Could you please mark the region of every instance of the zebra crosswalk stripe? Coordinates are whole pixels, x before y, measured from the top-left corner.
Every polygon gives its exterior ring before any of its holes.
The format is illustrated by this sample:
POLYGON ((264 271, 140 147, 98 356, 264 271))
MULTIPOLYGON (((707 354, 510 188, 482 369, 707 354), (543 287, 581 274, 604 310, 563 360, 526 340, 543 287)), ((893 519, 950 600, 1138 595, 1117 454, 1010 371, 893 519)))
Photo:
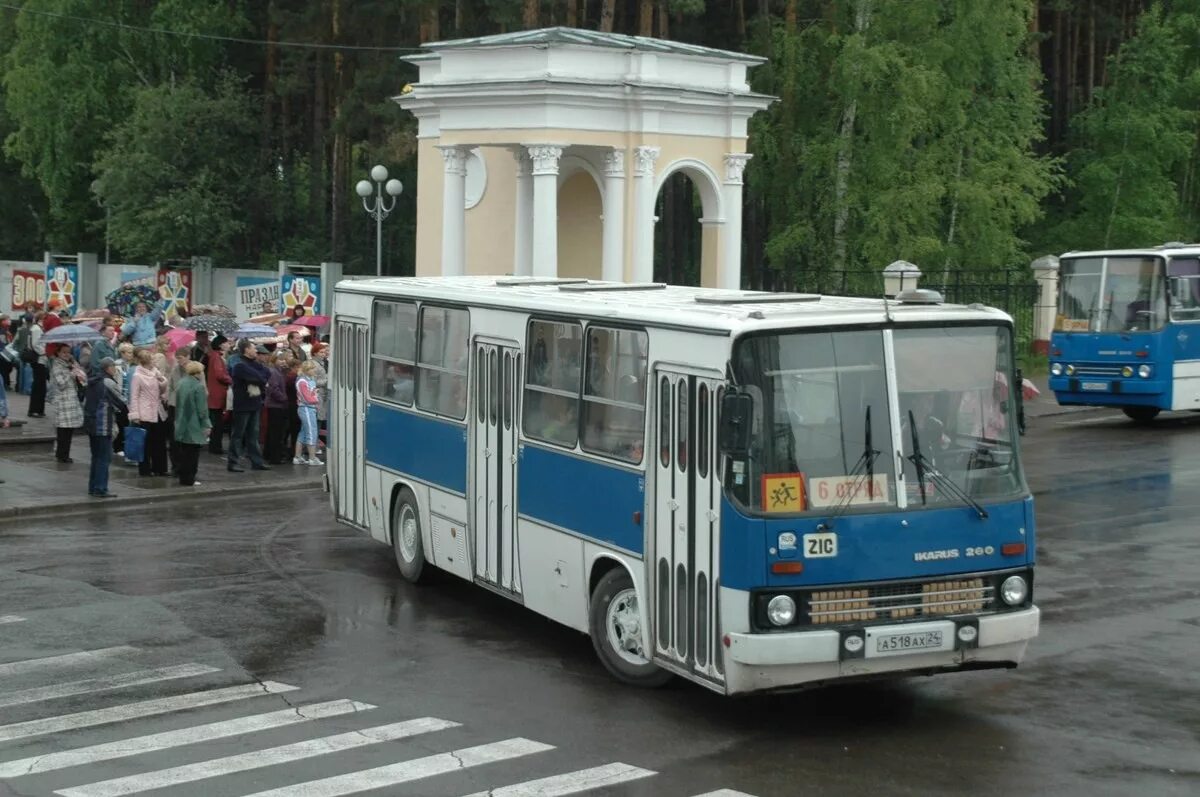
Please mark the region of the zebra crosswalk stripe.
POLYGON ((753 797, 755 796, 743 792, 730 789, 721 789, 719 790, 705 793, 700 795, 696 795, 695 797, 753 797))
POLYGON ((520 757, 554 749, 553 746, 521 738, 515 738, 497 742, 428 756, 398 763, 256 793, 247 797, 337 797, 392 786, 486 764, 520 757))
POLYGON ((131 646, 116 646, 112 647, 47 657, 0 664, 0 676, 11 676, 43 671, 54 671, 96 662, 102 660, 136 653, 137 649, 131 646))
POLYGON ((0 694, 0 708, 58 698, 143 685, 169 680, 191 677, 219 672, 219 668, 195 664, 187 664, 174 666, 135 671, 112 676, 82 680, 4 693, 0 694))
POLYGON ((64 797, 114 797, 173 786, 254 769, 277 765, 384 742, 392 741, 458 726, 456 722, 426 717, 279 746, 146 773, 107 780, 61 790, 55 793, 64 797))
POLYGON ((143 736, 0 763, 0 779, 13 778, 149 753, 212 740, 240 736, 245 734, 374 709, 373 705, 347 700, 336 700, 288 709, 143 736))
POLYGON ((295 686, 269 681, 259 683, 242 685, 198 692, 58 716, 0 726, 0 742, 101 725, 165 714, 192 708, 214 705, 296 690, 295 686))
POLYGON ((0 617, 0 625, 25 622, 26 618, 15 615, 5 615, 0 617))
POLYGON ((654 776, 656 772, 616 762, 596 767, 492 789, 468 795, 468 797, 560 797, 649 777, 654 776))

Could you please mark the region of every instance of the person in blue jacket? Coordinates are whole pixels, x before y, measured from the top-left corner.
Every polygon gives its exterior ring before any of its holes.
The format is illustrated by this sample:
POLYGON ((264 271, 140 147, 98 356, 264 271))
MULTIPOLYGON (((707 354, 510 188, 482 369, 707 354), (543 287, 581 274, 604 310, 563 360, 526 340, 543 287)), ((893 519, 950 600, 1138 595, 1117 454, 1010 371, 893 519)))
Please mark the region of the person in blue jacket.
POLYGON ((164 300, 151 311, 147 303, 139 302, 135 307, 135 315, 121 327, 121 334, 130 338, 134 346, 140 348, 154 345, 157 338, 156 324, 172 301, 164 300))
POLYGON ((226 468, 231 472, 243 472, 239 462, 244 451, 249 458, 253 470, 271 470, 264 461, 259 444, 260 417, 271 372, 267 366, 257 360, 259 353, 265 353, 265 349, 260 352, 254 343, 247 339, 241 342, 241 360, 231 368, 233 400, 232 408, 233 420, 226 468))

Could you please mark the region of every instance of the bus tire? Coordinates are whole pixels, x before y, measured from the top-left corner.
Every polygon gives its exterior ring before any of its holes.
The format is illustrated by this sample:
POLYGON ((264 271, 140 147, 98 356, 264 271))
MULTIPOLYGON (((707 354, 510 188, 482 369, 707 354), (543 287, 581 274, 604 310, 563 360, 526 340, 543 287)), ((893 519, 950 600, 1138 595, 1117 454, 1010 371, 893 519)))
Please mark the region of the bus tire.
POLYGON ((394 505, 392 517, 392 545, 395 558, 399 571, 406 580, 415 584, 421 581, 425 567, 419 510, 414 494, 407 488, 402 488, 394 505))
POLYGON ((1155 407, 1133 406, 1127 406, 1123 408, 1124 414, 1135 422, 1142 423, 1150 423, 1159 415, 1160 409, 1155 407))
POLYGON ((640 618, 638 611, 638 597, 631 578, 624 568, 616 567, 603 576, 592 593, 589 609, 589 629, 594 648, 603 665, 619 681, 629 685, 646 688, 655 688, 666 684, 672 677, 671 673, 660 668, 649 659, 640 645, 635 649, 626 648, 621 641, 628 635, 636 635, 637 639, 641 639, 640 618))

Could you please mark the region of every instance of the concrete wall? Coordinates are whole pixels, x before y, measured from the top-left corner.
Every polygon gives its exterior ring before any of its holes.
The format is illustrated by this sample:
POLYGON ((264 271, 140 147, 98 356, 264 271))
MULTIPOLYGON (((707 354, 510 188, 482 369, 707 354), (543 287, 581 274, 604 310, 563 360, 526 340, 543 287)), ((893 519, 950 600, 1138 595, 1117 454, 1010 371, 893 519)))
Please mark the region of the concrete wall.
MULTIPOLYGON (((195 286, 196 292, 194 301, 219 303, 238 310, 238 280, 243 277, 243 282, 251 280, 278 285, 279 275, 274 271, 251 269, 234 269, 218 268, 212 270, 211 296, 207 286, 195 286)), ((154 285, 158 267, 138 264, 98 264, 96 277, 98 281, 97 294, 101 299, 124 284, 144 280, 146 284, 154 285)), ((15 271, 44 272, 45 266, 42 261, 22 261, 0 260, 0 313, 12 313, 13 275, 15 271)))

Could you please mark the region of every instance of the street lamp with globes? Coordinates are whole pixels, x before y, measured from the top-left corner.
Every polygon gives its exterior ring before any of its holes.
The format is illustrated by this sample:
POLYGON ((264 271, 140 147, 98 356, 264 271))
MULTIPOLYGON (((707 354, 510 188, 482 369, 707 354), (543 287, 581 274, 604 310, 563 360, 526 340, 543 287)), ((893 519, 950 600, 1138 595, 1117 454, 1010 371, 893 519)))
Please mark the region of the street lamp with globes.
POLYGON ((403 187, 401 181, 394 179, 388 179, 388 171, 383 165, 376 165, 371 169, 370 176, 376 185, 367 180, 358 181, 355 192, 362 198, 363 206, 371 218, 377 221, 377 276, 382 276, 382 222, 394 208, 397 197, 402 193, 403 187), (370 203, 367 201, 374 193, 374 197, 370 203))

